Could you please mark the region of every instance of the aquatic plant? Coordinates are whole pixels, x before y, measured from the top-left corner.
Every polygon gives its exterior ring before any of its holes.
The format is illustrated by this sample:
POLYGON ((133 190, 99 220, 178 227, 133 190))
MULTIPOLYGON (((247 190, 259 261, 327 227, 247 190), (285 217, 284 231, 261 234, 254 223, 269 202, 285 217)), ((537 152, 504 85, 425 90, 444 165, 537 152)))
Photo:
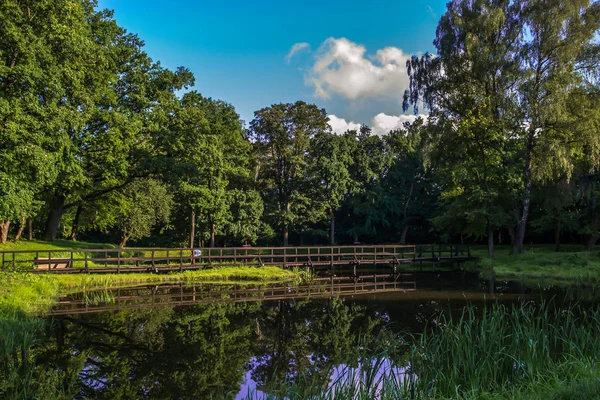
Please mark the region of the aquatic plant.
POLYGON ((422 334, 401 336, 390 348, 395 352, 381 352, 369 359, 366 354, 358 368, 344 367, 334 375, 335 379, 325 387, 305 378, 290 382, 284 391, 277 393, 248 392, 246 399, 316 399, 426 399, 537 398, 544 397, 561 399, 582 398, 600 398, 600 309, 574 305, 525 303, 512 309, 499 303, 480 311, 473 305, 465 307, 461 316, 457 319, 446 313, 438 315, 422 334), (397 358, 398 349, 404 349, 405 357, 397 358))

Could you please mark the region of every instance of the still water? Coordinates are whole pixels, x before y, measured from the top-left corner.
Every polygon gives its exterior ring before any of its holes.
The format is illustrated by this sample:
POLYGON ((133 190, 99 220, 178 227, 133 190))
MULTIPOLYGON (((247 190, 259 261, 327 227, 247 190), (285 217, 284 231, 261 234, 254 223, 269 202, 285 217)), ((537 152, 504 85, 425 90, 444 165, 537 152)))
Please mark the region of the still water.
MULTIPOLYGON (((106 292, 79 293, 63 299, 48 318, 45 338, 34 350, 37 365, 58 375, 60 390, 74 398, 179 398, 183 399, 228 398, 244 398, 249 393, 269 393, 301 376, 318 385, 325 385, 335 379, 341 369, 358 367, 362 358, 374 355, 381 350, 381 344, 397 340, 399 336, 421 332, 442 313, 459 314, 466 303, 482 309, 488 302, 502 302, 510 305, 525 301, 536 301, 555 294, 554 288, 527 289, 517 282, 487 282, 466 274, 420 273, 413 281, 392 285, 380 282, 377 287, 334 283, 304 293, 295 288, 270 288, 246 286, 192 286, 170 285, 127 288, 106 292)), ((395 374, 403 374, 401 355, 389 355, 395 374)))

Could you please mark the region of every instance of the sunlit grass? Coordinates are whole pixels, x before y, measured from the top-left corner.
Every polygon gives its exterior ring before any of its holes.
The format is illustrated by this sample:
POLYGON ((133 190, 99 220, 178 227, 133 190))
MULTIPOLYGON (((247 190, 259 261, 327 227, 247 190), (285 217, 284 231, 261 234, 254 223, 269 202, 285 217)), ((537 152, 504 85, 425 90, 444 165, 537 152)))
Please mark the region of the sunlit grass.
POLYGON ((466 264, 467 268, 483 272, 487 276, 490 272, 492 267, 495 277, 503 279, 517 279, 526 281, 541 280, 548 282, 566 281, 572 283, 591 283, 600 281, 600 251, 591 252, 583 251, 581 246, 568 246, 563 249, 569 251, 554 252, 552 246, 543 246, 526 246, 525 254, 511 255, 509 246, 497 246, 494 259, 487 258, 487 250, 482 246, 473 247, 472 254, 480 259, 466 264))
POLYGON ((163 274, 142 273, 90 275, 86 274, 72 274, 56 275, 46 274, 36 275, 25 273, 6 273, 0 274, 0 313, 4 310, 15 310, 30 314, 41 313, 49 309, 59 297, 69 293, 95 289, 104 289, 128 285, 146 283, 161 283, 234 282, 238 281, 247 283, 247 281, 267 283, 271 282, 294 281, 298 276, 297 272, 275 267, 225 267, 220 268, 163 274))

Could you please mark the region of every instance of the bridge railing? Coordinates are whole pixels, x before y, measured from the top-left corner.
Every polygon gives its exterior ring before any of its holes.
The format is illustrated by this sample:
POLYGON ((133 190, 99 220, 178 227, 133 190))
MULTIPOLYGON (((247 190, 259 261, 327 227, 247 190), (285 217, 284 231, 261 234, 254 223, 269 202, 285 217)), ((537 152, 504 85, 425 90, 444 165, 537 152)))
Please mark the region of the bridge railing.
POLYGON ((148 287, 121 288, 107 292, 92 292, 75 295, 70 298, 60 300, 49 314, 53 315, 87 313, 124 309, 191 304, 204 304, 238 302, 245 302, 339 296, 366 293, 377 293, 395 291, 409 291, 417 289, 415 279, 406 282, 390 281, 367 281, 309 285, 295 286, 275 286, 246 288, 233 286, 217 290, 210 287, 199 285, 190 286, 186 284, 148 287))
POLYGON ((349 246, 257 247, 203 248, 143 248, 52 250, 8 250, 0 251, 0 268, 4 270, 33 270, 39 272, 112 272, 158 270, 176 270, 243 265, 254 266, 274 265, 284 267, 307 266, 313 267, 357 264, 395 264, 419 261, 434 261, 470 258, 470 249, 464 246, 444 245, 355 245, 349 246))

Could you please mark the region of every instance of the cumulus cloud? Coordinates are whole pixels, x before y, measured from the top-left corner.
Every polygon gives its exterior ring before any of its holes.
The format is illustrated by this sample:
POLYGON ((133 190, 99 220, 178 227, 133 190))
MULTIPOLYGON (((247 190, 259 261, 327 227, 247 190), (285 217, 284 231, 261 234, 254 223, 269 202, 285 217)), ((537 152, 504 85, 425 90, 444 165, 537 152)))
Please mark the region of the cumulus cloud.
POLYGON ((373 57, 366 56, 366 48, 345 38, 329 38, 321 46, 317 54, 315 63, 305 78, 306 84, 314 87, 316 97, 329 98, 331 94, 339 94, 348 99, 353 100, 363 97, 374 97, 381 96, 393 98, 401 102, 404 91, 408 86, 409 80, 405 64, 410 57, 397 47, 388 47, 378 50, 373 57))
POLYGON ((301 42, 299 43, 295 43, 290 49, 288 53, 285 57, 286 64, 287 63, 289 63, 294 55, 304 50, 309 49, 310 49, 310 44, 305 42, 301 42))
POLYGON ((397 129, 403 127, 405 122, 414 122, 419 116, 426 120, 427 116, 425 115, 421 115, 417 116, 413 115, 404 115, 404 114, 395 116, 382 113, 380 113, 373 117, 371 121, 372 132, 378 135, 383 135, 388 133, 392 130, 397 129))
MULTIPOLYGON (((428 116, 423 114, 417 115, 388 115, 384 113, 380 113, 372 117, 369 125, 372 129, 372 133, 378 135, 385 135, 393 130, 404 127, 405 122, 413 122, 420 117, 426 120, 428 116)), ((329 124, 332 128, 332 132, 336 134, 342 134, 348 130, 358 130, 362 124, 350 121, 332 114, 327 117, 329 117, 329 124)))
POLYGON ((329 124, 332 128, 332 132, 336 134, 342 134, 348 130, 353 130, 353 129, 357 130, 360 128, 361 124, 351 121, 347 121, 343 118, 340 118, 333 114, 328 116, 329 120, 329 124))

